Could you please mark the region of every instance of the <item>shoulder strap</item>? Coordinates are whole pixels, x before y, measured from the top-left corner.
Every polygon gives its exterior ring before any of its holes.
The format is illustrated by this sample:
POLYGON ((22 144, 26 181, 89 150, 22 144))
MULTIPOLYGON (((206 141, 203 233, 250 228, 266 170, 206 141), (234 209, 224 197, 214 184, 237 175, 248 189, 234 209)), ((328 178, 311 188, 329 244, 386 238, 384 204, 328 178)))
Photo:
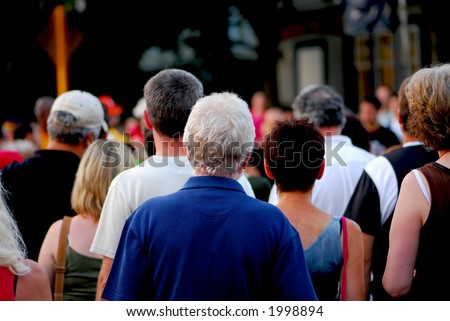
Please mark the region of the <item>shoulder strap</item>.
POLYGON ((341 288, 340 286, 341 291, 340 300, 345 302, 346 298, 346 270, 348 251, 348 237, 347 224, 346 220, 344 216, 342 216, 341 219, 342 224, 343 242, 343 263, 341 281, 341 288))
POLYGON ((435 212, 440 214, 441 219, 445 219, 444 218, 443 214, 448 213, 450 207, 449 192, 447 186, 449 186, 450 180, 450 170, 438 163, 431 163, 424 166, 419 169, 425 177, 427 182, 430 189, 431 200, 431 204, 430 213, 435 212))
POLYGON ((57 261, 54 267, 55 273, 55 277, 54 300, 57 301, 62 301, 63 299, 64 275, 66 268, 65 255, 66 257, 67 240, 71 221, 72 217, 68 216, 64 216, 60 232, 58 250, 57 257, 57 261))

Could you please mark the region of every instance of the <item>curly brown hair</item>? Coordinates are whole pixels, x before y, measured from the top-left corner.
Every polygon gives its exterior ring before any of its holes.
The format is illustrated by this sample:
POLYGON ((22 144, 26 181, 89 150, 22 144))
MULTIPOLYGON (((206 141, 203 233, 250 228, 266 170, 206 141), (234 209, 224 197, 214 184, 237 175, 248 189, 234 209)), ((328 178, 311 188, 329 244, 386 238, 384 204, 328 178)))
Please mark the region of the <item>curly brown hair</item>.
POLYGON ((409 105, 411 116, 408 120, 408 124, 411 131, 411 134, 428 146, 437 150, 450 150, 450 64, 437 64, 429 68, 423 68, 414 73, 409 83, 406 87, 405 92, 409 105))

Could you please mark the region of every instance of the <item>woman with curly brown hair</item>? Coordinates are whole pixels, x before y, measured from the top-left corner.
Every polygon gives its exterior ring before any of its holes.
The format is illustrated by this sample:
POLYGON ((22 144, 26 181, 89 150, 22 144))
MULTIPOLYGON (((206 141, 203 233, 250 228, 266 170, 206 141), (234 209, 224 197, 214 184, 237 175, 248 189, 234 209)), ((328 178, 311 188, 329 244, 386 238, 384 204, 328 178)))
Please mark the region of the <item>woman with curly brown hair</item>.
POLYGON ((383 280, 383 286, 389 294, 395 297, 404 297, 411 300, 450 300, 450 276, 447 263, 450 258, 450 188, 450 121, 450 64, 441 64, 428 68, 423 68, 415 73, 406 89, 406 94, 410 108, 411 116, 408 121, 412 134, 430 148, 435 149, 439 155, 439 159, 407 174, 403 180, 393 218, 390 233, 390 244, 387 262, 383 280))

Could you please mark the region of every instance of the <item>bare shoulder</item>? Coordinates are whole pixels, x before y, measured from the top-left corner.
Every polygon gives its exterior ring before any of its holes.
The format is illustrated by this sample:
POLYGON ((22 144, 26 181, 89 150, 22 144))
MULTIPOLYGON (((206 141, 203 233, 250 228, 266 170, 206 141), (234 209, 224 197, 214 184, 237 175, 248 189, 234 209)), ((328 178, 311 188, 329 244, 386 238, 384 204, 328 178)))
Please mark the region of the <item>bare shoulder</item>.
POLYGON ((49 231, 49 233, 55 233, 59 234, 60 228, 61 230, 62 222, 63 220, 61 219, 56 221, 50 226, 49 231))
POLYGON ((51 245, 52 244, 58 240, 62 224, 62 219, 55 221, 49 228, 47 232, 46 238, 49 240, 50 240, 51 245))
POLYGON ((30 272, 27 273, 18 277, 17 287, 16 294, 16 300, 24 300, 37 301, 52 300, 52 298, 48 276, 42 266, 33 260, 27 259, 24 263, 30 268, 30 272))
POLYGON ((354 220, 347 218, 346 217, 347 225, 349 232, 352 231, 355 233, 362 233, 360 227, 354 220))
POLYGON ((362 242, 362 232, 360 227, 354 220, 347 218, 346 217, 348 233, 350 238, 353 239, 361 239, 362 242))

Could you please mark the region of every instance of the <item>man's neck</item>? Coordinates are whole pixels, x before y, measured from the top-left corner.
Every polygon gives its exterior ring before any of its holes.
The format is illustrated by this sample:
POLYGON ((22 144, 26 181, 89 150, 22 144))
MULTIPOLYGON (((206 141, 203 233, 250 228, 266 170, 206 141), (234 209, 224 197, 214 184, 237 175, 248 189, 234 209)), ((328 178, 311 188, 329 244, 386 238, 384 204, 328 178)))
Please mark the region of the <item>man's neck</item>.
POLYGON ((416 142, 417 140, 416 138, 410 135, 403 131, 403 138, 402 143, 404 144, 412 142, 416 142))
POLYGON ((179 156, 186 156, 186 151, 185 147, 183 143, 182 136, 178 136, 177 138, 173 138, 161 135, 155 131, 154 131, 153 135, 155 148, 155 155, 158 156, 172 157, 179 156))
POLYGON ((85 145, 83 143, 77 146, 74 146, 62 143, 52 140, 51 139, 48 143, 46 150, 55 150, 71 152, 75 154, 80 158, 82 157, 86 149, 83 145, 85 145))

